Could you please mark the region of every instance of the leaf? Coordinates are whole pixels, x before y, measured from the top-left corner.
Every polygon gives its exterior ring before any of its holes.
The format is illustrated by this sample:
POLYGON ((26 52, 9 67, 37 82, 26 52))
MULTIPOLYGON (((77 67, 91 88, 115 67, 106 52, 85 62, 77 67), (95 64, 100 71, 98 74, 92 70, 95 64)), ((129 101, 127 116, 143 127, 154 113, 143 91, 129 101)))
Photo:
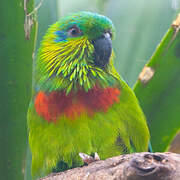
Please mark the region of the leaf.
POLYGON ((151 134, 151 138, 152 146, 154 151, 165 151, 168 147, 173 138, 180 129, 180 34, 179 30, 180 26, 180 14, 177 19, 169 29, 160 43, 155 52, 148 63, 144 68, 140 75, 138 80, 134 88, 134 90, 146 115, 148 122, 151 134))
POLYGON ((11 180, 20 180, 24 179, 25 173, 25 165, 27 145, 27 117, 27 111, 31 94, 32 76, 32 58, 34 47, 35 32, 36 28, 36 23, 34 19, 34 13, 29 16, 25 16, 33 10, 33 6, 34 0, 27 1, 17 0, 15 1, 0 1, 0 15, 1 19, 0 38, 0 82, 1 86, 0 91, 0 150, 0 179, 11 180))

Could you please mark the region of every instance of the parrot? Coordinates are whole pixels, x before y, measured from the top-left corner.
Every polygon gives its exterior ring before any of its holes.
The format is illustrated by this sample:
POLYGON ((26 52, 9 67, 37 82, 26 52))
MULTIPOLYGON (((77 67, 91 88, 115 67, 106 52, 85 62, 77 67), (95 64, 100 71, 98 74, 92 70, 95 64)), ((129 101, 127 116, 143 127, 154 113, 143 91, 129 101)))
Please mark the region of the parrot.
POLYGON ((32 96, 30 101, 27 118, 29 145, 32 157, 31 168, 31 173, 33 178, 41 177, 53 172, 57 172, 84 165, 82 153, 93 156, 96 152, 101 160, 114 156, 136 152, 140 152, 147 151, 150 135, 145 116, 133 91, 117 72, 114 66, 115 55, 112 46, 112 41, 115 37, 115 28, 111 20, 107 17, 94 12, 84 11, 69 14, 53 24, 49 27, 42 40, 35 59, 32 96))

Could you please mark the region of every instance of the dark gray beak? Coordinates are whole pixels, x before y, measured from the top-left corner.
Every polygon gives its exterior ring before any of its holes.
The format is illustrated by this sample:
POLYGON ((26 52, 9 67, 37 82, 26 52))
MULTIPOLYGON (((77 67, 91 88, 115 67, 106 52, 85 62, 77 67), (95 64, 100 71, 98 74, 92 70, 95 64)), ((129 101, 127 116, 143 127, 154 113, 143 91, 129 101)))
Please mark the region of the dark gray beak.
POLYGON ((109 62, 110 57, 112 52, 112 43, 111 38, 109 33, 104 33, 101 37, 97 39, 92 42, 94 46, 95 51, 94 52, 94 61, 95 65, 99 66, 100 67, 105 67, 109 62))

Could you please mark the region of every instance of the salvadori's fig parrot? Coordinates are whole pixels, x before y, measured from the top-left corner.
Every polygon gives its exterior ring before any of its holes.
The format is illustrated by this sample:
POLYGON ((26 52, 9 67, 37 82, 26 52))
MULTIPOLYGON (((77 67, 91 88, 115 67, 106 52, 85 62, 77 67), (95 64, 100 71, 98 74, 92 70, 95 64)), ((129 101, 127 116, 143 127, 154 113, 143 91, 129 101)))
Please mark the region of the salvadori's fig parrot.
POLYGON ((89 12, 78 12, 62 18, 54 24, 49 27, 40 45, 35 61, 33 92, 28 112, 29 143, 32 155, 32 164, 31 171, 34 178, 44 176, 52 172, 61 171, 66 169, 83 165, 83 162, 79 155, 80 152, 91 155, 97 151, 100 159, 104 159, 121 154, 136 152, 147 151, 149 139, 149 133, 145 117, 140 107, 137 99, 134 93, 123 80, 117 72, 113 64, 115 59, 114 53, 112 47, 112 39, 114 38, 115 30, 111 20, 105 16, 89 12))

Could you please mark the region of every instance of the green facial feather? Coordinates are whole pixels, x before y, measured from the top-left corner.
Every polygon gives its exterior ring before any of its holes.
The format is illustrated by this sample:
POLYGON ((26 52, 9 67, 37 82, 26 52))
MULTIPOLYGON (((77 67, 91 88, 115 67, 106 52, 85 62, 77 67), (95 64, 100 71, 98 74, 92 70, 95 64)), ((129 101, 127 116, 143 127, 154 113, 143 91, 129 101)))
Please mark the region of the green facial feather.
MULTIPOLYGON (((107 17, 99 15, 95 13, 85 12, 79 12, 63 18, 49 28, 43 39, 36 59, 35 74, 35 85, 28 113, 29 142, 32 155, 32 175, 35 179, 39 176, 44 176, 53 171, 59 162, 63 162, 67 163, 68 168, 79 166, 83 164, 77 153, 81 152, 89 154, 97 152, 102 160, 103 159, 125 153, 138 152, 147 150, 149 138, 149 133, 145 117, 132 90, 128 86, 120 77, 113 65, 113 52, 108 63, 105 67, 97 66, 94 61, 94 53, 95 49, 92 42, 98 39, 105 33, 108 33, 114 37, 114 27, 111 22, 107 17), (111 87, 116 88, 120 91, 118 102, 112 104, 106 112, 98 111, 90 117, 86 112, 82 114, 74 120, 70 120, 64 115, 59 117, 56 123, 48 122, 41 116, 37 112, 34 104, 36 96, 39 91, 43 92, 47 95, 54 91, 59 92, 66 92, 66 95, 73 91, 75 97, 77 90, 85 90, 87 94, 96 84, 101 88, 111 87)), ((61 165, 59 170, 64 170, 61 165)), ((106 95, 110 98, 110 95, 106 95)))
POLYGON ((70 15, 65 17, 59 21, 57 22, 59 26, 58 27, 56 30, 60 30, 62 29, 66 31, 67 30, 74 25, 79 27, 83 33, 83 36, 85 36, 90 40, 96 39, 100 37, 102 34, 102 33, 110 31, 112 33, 112 37, 114 37, 115 33, 115 29, 113 24, 111 20, 108 18, 102 15, 100 15, 96 13, 94 13, 82 11, 83 12, 74 13, 70 15))
POLYGON ((102 69, 94 65, 93 56, 94 51, 94 47, 91 42, 98 37, 100 37, 102 33, 109 32, 114 36, 114 29, 113 25, 111 21, 105 17, 97 14, 93 14, 88 12, 82 12, 65 18, 51 26, 44 37, 39 50, 37 58, 37 64, 36 68, 37 74, 36 80, 42 90, 48 91, 59 90, 65 90, 67 94, 72 90, 76 91, 80 87, 86 91, 98 84, 102 87, 107 87, 112 82, 113 76, 115 79, 119 77, 111 73, 113 60, 113 54, 111 60, 112 62, 106 68, 102 69), (68 30, 76 25, 81 31, 80 35, 76 37, 72 37, 68 35, 68 30))

